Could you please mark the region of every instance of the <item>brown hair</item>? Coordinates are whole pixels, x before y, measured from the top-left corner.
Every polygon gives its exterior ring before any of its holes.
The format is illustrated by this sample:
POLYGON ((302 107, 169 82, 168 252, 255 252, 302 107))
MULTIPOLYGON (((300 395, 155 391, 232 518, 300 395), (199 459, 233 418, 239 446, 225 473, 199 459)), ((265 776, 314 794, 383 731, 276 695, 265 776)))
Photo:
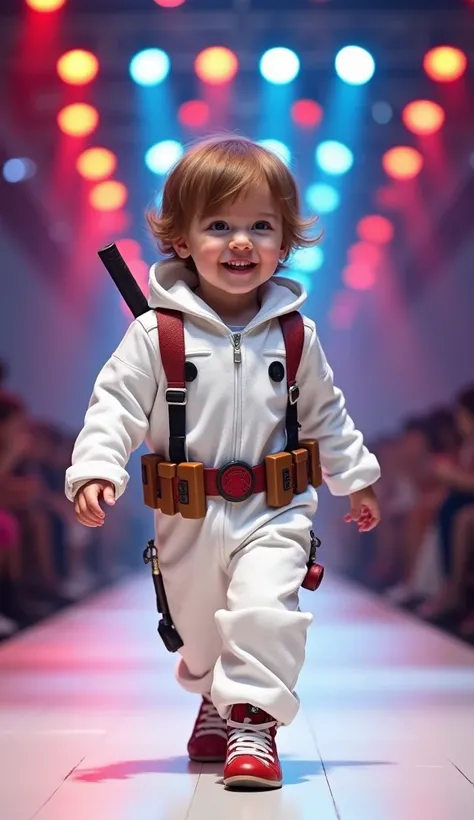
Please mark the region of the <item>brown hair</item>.
POLYGON ((281 210, 283 229, 283 246, 288 249, 284 262, 295 248, 314 246, 320 238, 308 237, 305 232, 316 223, 316 217, 305 219, 300 215, 300 200, 295 180, 283 161, 272 152, 248 139, 237 136, 220 135, 195 144, 177 163, 171 171, 164 186, 161 208, 157 210, 153 208, 146 213, 147 222, 161 252, 166 255, 177 256, 172 245, 185 234, 194 215, 201 217, 214 213, 227 203, 235 201, 249 190, 267 183, 275 204, 281 210))

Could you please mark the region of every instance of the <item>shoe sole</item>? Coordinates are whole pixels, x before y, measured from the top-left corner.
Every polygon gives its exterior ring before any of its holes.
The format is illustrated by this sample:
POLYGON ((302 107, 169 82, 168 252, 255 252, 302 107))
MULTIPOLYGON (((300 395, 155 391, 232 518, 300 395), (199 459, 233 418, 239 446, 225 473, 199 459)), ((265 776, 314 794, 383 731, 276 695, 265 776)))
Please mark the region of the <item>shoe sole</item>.
POLYGON ((262 778, 242 775, 224 779, 224 787, 263 789, 277 789, 282 787, 282 781, 267 780, 262 778))
POLYGON ((218 757, 218 756, 211 757, 199 756, 193 756, 189 755, 189 759, 194 762, 209 763, 221 763, 225 762, 225 756, 218 757))

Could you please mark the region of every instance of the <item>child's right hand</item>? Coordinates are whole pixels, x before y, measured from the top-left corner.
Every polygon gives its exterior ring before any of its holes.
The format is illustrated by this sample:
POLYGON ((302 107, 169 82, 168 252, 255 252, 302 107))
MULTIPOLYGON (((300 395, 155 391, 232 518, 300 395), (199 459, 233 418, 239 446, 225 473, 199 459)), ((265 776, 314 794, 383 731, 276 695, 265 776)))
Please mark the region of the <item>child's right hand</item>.
POLYGON ((89 527, 95 527, 102 526, 105 520, 105 514, 99 504, 99 499, 102 497, 106 504, 113 506, 115 503, 115 489, 113 484, 109 481, 98 479, 94 479, 81 487, 77 493, 74 500, 74 507, 77 520, 82 524, 89 527))

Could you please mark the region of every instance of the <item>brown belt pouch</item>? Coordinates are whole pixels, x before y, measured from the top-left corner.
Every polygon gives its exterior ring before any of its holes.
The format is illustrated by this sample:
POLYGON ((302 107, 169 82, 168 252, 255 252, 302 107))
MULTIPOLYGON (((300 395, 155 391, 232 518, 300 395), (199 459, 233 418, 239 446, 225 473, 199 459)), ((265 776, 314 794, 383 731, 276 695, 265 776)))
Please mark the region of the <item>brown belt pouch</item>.
POLYGON ((307 450, 309 461, 309 480, 313 487, 317 487, 321 486, 323 482, 321 469, 319 445, 317 440, 304 440, 299 443, 301 447, 307 450))
POLYGON ((266 498, 268 506, 276 508, 289 504, 293 497, 293 463, 292 454, 285 452, 271 454, 265 458, 266 480, 267 487, 266 492, 266 498))
POLYGON ((177 511, 174 498, 174 481, 177 470, 177 464, 163 461, 158 465, 158 474, 160 479, 161 491, 161 498, 159 508, 161 512, 167 515, 175 515, 177 511))
POLYGON ((178 510, 183 518, 192 519, 205 518, 207 507, 204 480, 204 467, 203 463, 197 462, 183 462, 177 466, 178 490, 178 510))
POLYGON ((160 497, 160 484, 158 474, 158 470, 159 464, 164 460, 161 456, 154 454, 148 454, 141 457, 142 480, 144 501, 145 504, 153 509, 159 509, 161 504, 160 497))
POLYGON ((300 448, 291 452, 293 462, 294 474, 294 492, 297 494, 304 492, 307 488, 308 484, 308 477, 309 473, 308 462, 309 457, 308 452, 305 448, 300 448))

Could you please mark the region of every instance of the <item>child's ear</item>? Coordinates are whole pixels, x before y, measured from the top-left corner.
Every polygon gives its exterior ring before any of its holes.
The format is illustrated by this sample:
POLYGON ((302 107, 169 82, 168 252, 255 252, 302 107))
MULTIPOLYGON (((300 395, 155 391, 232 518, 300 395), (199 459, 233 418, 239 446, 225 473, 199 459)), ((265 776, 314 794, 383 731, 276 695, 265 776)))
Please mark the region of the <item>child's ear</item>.
POLYGON ((190 256, 190 250, 187 243, 184 239, 180 239, 173 243, 173 247, 175 251, 180 258, 185 259, 190 256))

